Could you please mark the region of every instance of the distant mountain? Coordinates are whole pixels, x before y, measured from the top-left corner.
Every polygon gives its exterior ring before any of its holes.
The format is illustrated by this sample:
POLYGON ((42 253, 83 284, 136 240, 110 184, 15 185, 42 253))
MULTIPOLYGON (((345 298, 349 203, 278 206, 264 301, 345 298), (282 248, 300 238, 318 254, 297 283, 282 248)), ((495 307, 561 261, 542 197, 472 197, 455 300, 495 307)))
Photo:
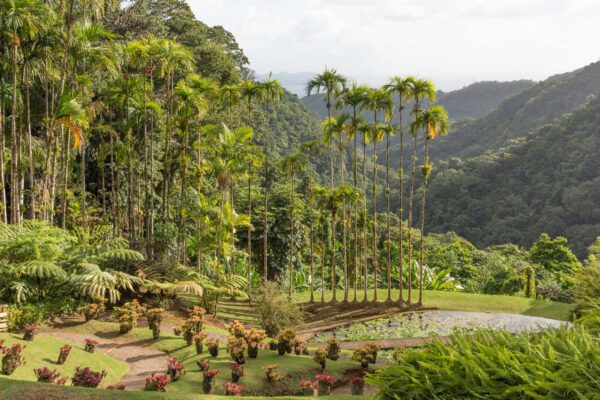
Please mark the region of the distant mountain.
MULTIPOLYGON (((456 159, 437 165, 438 174, 434 175, 428 197, 428 228, 438 232, 454 231, 480 246, 511 242, 528 246, 543 232, 567 237, 577 255, 581 257, 585 255, 585 250, 600 233, 600 135, 600 99, 595 99, 560 118, 551 125, 546 125, 508 146, 462 162, 456 159)), ((569 90, 570 94, 550 89, 550 93, 571 99, 578 98, 569 90)), ((566 105, 560 99, 561 107, 566 105)))
MULTIPOLYGON (((271 78, 277 79, 283 87, 284 87, 290 92, 297 95, 300 99, 306 95, 306 83, 316 74, 311 72, 300 72, 294 73, 282 72, 277 73, 273 73, 271 78)), ((263 80, 268 77, 269 73, 261 74, 256 73, 256 79, 263 80)))
MULTIPOLYGON (((448 111, 451 118, 455 121, 461 121, 469 118, 473 119, 481 117, 496 108, 503 100, 522 92, 532 87, 536 83, 528 80, 521 80, 508 82, 484 81, 471 84, 458 90, 448 92, 438 91, 438 103, 444 105, 448 111)), ((317 95, 306 96, 301 99, 306 108, 314 112, 322 118, 326 118, 327 110, 325 106, 323 94, 315 94, 317 95)))

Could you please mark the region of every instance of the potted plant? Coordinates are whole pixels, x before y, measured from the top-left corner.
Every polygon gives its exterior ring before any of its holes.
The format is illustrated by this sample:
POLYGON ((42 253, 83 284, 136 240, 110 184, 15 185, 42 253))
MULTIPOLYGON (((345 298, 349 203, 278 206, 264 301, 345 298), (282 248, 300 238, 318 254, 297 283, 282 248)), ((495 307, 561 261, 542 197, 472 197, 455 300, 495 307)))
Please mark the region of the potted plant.
POLYGON ((232 335, 237 338, 245 338, 247 333, 244 325, 240 322, 236 320, 229 326, 229 328, 228 329, 231 335, 232 335))
POLYGON ((209 338, 206 342, 206 344, 209 354, 213 357, 217 357, 219 352, 219 339, 213 338, 209 338))
POLYGON ((271 351, 277 351, 277 342, 273 340, 272 340, 268 342, 268 349, 271 351))
POLYGON ((18 366, 24 364, 24 359, 21 353, 26 346, 16 343, 10 347, 2 349, 3 356, 1 368, 4 375, 11 375, 18 366))
POLYGON ((303 393, 303 395, 308 396, 316 396, 317 394, 318 382, 316 381, 310 381, 300 380, 300 383, 299 383, 303 393))
POLYGON ((140 317, 144 314, 145 308, 136 300, 132 300, 131 302, 127 302, 121 307, 115 307, 113 311, 112 317, 117 320, 118 320, 120 328, 120 333, 124 334, 129 332, 136 326, 138 322, 140 317))
POLYGON ((209 362, 208 360, 198 360, 196 363, 200 369, 201 373, 202 372, 209 370, 210 367, 209 362))
POLYGON ((105 300, 99 298, 97 302, 90 303, 80 307, 76 310, 79 314, 83 314, 86 322, 93 320, 98 319, 101 314, 107 309, 104 304, 105 300))
POLYGON ((335 337, 333 337, 327 340, 327 346, 326 350, 327 354, 327 358, 331 360, 335 361, 340 358, 339 357, 340 348, 339 343, 335 337))
POLYGON ((226 396, 241 396, 242 392, 242 386, 236 384, 232 382, 227 382, 223 384, 223 389, 226 396))
POLYGON ((193 337, 197 355, 202 354, 203 350, 203 341, 207 336, 207 334, 203 331, 202 331, 198 333, 193 337))
POLYGON ((55 371, 57 370, 51 370, 46 367, 42 367, 44 368, 38 368, 33 370, 37 378, 37 382, 49 383, 53 383, 59 380, 60 378, 60 374, 55 371))
POLYGON ((271 364, 263 367, 262 366, 262 370, 265 374, 269 382, 275 382, 281 380, 282 377, 276 364, 271 364))
POLYGON ((231 369, 231 373, 232 381, 234 382, 238 382, 240 378, 244 376, 244 366, 238 363, 232 363, 230 367, 231 369))
POLYGON ((28 323, 24 325, 24 333, 23 340, 28 341, 33 341, 34 338, 36 333, 37 327, 37 325, 33 323, 28 323))
POLYGON ((65 363, 69 355, 72 348, 73 347, 65 343, 65 345, 61 347, 59 355, 57 362, 57 364, 61 365, 65 363))
POLYGON ((277 339, 277 346, 278 354, 281 356, 285 355, 285 353, 291 353, 296 334, 295 330, 287 328, 283 330, 278 334, 277 339))
POLYGON ((228 350, 230 355, 234 362, 241 364, 245 364, 244 349, 245 351, 245 342, 243 338, 237 338, 234 336, 230 336, 228 339, 228 350))
POLYGON ((79 386, 95 388, 98 387, 101 381, 108 373, 104 370, 100 372, 96 372, 87 367, 82 369, 82 368, 77 367, 74 375, 72 378, 72 382, 73 386, 79 386))
POLYGON ((261 329, 253 328, 246 331, 245 339, 248 347, 248 357, 253 359, 257 358, 260 344, 266 337, 266 332, 261 329))
POLYGON ((151 308, 146 313, 146 317, 148 324, 149 328, 152 330, 153 336, 155 340, 159 339, 160 335, 160 329, 164 314, 165 310, 162 308, 151 308))
POLYGON ((188 346, 192 346, 194 336, 201 331, 202 327, 202 319, 197 316, 192 316, 186 320, 182 326, 182 335, 188 346))
POLYGON ((317 375, 316 376, 315 378, 318 383, 318 395, 320 396, 324 396, 329 395, 334 382, 334 378, 326 373, 321 374, 317 375))
POLYGON ((86 338, 85 341, 85 345, 84 350, 89 353, 94 353, 95 349, 99 342, 95 340, 90 338, 86 338))
POLYGON ((212 394, 214 390, 216 375, 221 371, 217 370, 208 370, 203 372, 203 393, 206 394, 212 394))
POLYGON ((375 360, 374 359, 373 352, 369 349, 365 345, 354 350, 353 354, 351 359, 360 363, 362 368, 366 369, 371 362, 372 364, 375 360))
POLYGON ((364 388, 365 382, 363 377, 362 376, 358 376, 351 379, 351 394, 354 395, 363 395, 364 393, 364 388))
POLYGON ((164 374, 160 374, 152 373, 151 377, 147 377, 145 382, 144 391, 149 391, 166 392, 166 386, 170 384, 171 382, 170 378, 164 374))
POLYGON ((305 346, 305 341, 301 339, 297 338, 295 340, 294 338, 293 347, 294 353, 297 355, 302 355, 306 347, 305 346))
POLYGON ((185 370, 182 364, 178 362, 176 358, 170 358, 169 361, 168 366, 167 373, 171 379, 171 381, 175 382, 179 380, 181 376, 185 374, 185 370))
POLYGON ((380 348, 377 344, 370 342, 369 343, 365 343, 365 345, 364 346, 367 352, 371 353, 372 357, 372 363, 376 363, 377 359, 377 354, 380 349, 380 348))
POLYGON ((320 369, 320 370, 324 370, 325 368, 327 352, 325 350, 321 349, 317 349, 314 354, 313 359, 320 369))

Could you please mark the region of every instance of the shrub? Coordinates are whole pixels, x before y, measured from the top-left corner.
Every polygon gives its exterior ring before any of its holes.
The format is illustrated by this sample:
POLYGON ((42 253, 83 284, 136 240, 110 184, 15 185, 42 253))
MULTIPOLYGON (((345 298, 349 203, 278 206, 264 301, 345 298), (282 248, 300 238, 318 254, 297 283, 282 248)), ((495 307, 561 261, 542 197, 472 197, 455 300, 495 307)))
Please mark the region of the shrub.
POLYGON ((94 303, 90 303, 80 307, 76 310, 79 314, 83 314, 86 322, 93 320, 98 319, 101 314, 105 312, 106 308, 103 302, 99 303, 95 301, 94 303))
POLYGON ((353 354, 351 359, 360 363, 363 368, 368 368, 368 365, 375 362, 375 357, 374 359, 373 352, 367 346, 363 346, 354 350, 353 354))
POLYGON ((33 341, 37 329, 37 325, 32 323, 25 324, 23 340, 28 341, 33 341))
POLYGON ((318 383, 317 381, 310 381, 300 380, 299 384, 301 389, 303 390, 303 394, 307 396, 316 396, 317 393, 318 383))
POLYGON ((46 367, 42 367, 44 368, 33 369, 35 376, 36 374, 37 380, 38 382, 49 383, 55 383, 60 380, 62 382, 61 377, 60 379, 60 374, 55 371, 57 370, 51 370, 46 367))
POLYGON ((324 370, 325 368, 327 353, 324 349, 317 349, 314 354, 313 359, 315 363, 316 363, 321 370, 324 370))
POLYGON ((203 331, 200 332, 193 336, 193 338, 197 354, 202 354, 203 350, 203 341, 207 336, 207 334, 203 331))
POLYGON ((203 393, 206 394, 211 394, 214 390, 215 383, 215 379, 216 375, 221 371, 218 370, 208 370, 203 372, 203 393))
POLYGON ((95 340, 90 338, 86 338, 85 341, 85 346, 84 350, 89 353, 94 353, 96 347, 99 343, 99 342, 95 340))
POLYGON ((327 358, 328 358, 334 361, 335 361, 340 358, 339 357, 340 348, 339 343, 335 337, 331 337, 331 338, 327 340, 327 348, 326 346, 327 358))
POLYGON ((232 363, 230 367, 231 369, 232 382, 237 382, 240 378, 244 376, 244 369, 243 365, 236 363, 232 363))
POLYGON ((364 344, 364 346, 366 350, 372 354, 372 359, 373 359, 372 363, 375 363, 377 360, 377 355, 380 348, 377 344, 370 342, 364 344))
POLYGON ((230 336, 228 339, 228 351, 233 361, 239 364, 244 364, 245 362, 244 352, 245 348, 245 340, 242 338, 237 338, 234 336, 230 336))
POLYGON ((230 396, 241 396, 242 392, 242 386, 236 384, 232 382, 227 382, 223 384, 223 389, 225 393, 225 395, 230 396))
POLYGON ((295 338, 293 342, 293 348, 294 352, 296 355, 300 355, 304 353, 306 349, 305 342, 304 340, 297 338, 295 338))
POLYGON ((282 377, 276 364, 272 364, 262 367, 262 371, 264 372, 266 376, 268 381, 273 382, 274 382, 278 381, 282 379, 282 377))
POLYGON ((210 338, 206 341, 206 345, 210 355, 213 357, 217 357, 219 352, 219 346, 220 342, 219 339, 215 338, 210 338))
POLYGON ((146 313, 146 317, 149 328, 153 333, 153 337, 156 341, 160 336, 160 328, 163 318, 165 311, 163 308, 151 308, 146 313))
POLYGON ((257 358, 260 343, 267 337, 266 333, 263 329, 253 328, 246 331, 245 339, 248 347, 248 358, 257 358))
POLYGON ((120 327, 120 331, 122 334, 130 332, 138 324, 139 318, 144 314, 145 308, 135 299, 130 302, 125 303, 122 307, 115 307, 112 314, 113 318, 117 319, 119 323, 120 327))
POLYGON ((246 329, 244 325, 240 322, 236 320, 229 326, 229 328, 228 329, 231 335, 235 336, 237 338, 245 338, 246 336, 246 329))
POLYGON ((318 392, 319 396, 322 396, 329 395, 331 391, 331 387, 332 387, 335 380, 333 377, 325 373, 317 375, 316 374, 315 378, 318 383, 318 392))
POLYGON ((279 355, 285 355, 285 353, 291 353, 296 336, 296 331, 290 328, 283 330, 278 334, 277 339, 277 348, 279 355))
POLYGON ((208 371, 210 367, 209 361, 207 360, 199 360, 195 363, 199 366, 201 372, 208 371))
POLYGON ((201 317, 196 316, 192 316, 186 320, 182 326, 182 335, 188 346, 192 345, 194 336, 201 331, 202 327, 202 321, 201 317))
POLYGON ((159 374, 153 373, 151 376, 146 378, 144 389, 145 391, 149 391, 166 392, 166 386, 172 382, 169 377, 163 374, 159 374))
POLYGON ((94 388, 98 387, 101 381, 108 373, 104 370, 100 372, 96 372, 87 367, 82 369, 77 367, 74 375, 72 378, 72 382, 73 386, 80 386, 94 388))
POLYGON ((303 318, 301 309, 295 303, 288 301, 287 296, 275 282, 266 282, 255 296, 256 310, 261 326, 269 336, 274 336, 278 334, 280 330, 286 327, 301 325, 303 318))
POLYGON ((24 364, 25 361, 22 355, 22 351, 26 347, 22 345, 17 343, 10 347, 2 349, 3 356, 2 361, 2 373, 6 375, 11 375, 17 367, 24 364))
POLYGON ((583 327, 576 326, 571 328, 547 329, 538 334, 529 332, 514 334, 508 332, 481 330, 474 333, 452 335, 450 346, 435 340, 423 349, 407 349, 400 355, 396 365, 380 370, 366 378, 366 382, 379 388, 382 399, 404 398, 408 399, 455 398, 516 399, 575 399, 594 398, 600 390, 600 342, 583 327))
POLYGON ((173 382, 178 381, 181 377, 181 376, 185 374, 185 369, 182 364, 178 362, 176 358, 170 358, 169 361, 168 365, 167 372, 173 382))
POLYGON ((72 348, 73 347, 65 343, 65 345, 61 347, 59 355, 57 362, 57 364, 61 365, 65 363, 72 348))

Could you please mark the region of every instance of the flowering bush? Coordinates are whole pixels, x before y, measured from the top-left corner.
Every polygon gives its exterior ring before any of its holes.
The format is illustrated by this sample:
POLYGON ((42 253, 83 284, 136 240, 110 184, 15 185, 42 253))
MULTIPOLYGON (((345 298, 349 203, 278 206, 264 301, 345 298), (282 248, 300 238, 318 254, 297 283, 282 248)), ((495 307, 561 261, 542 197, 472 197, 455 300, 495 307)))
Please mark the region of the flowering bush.
POLYGON ((238 382, 239 379, 244 376, 244 369, 243 365, 236 363, 232 363, 230 367, 231 369, 232 382, 238 382))
POLYGON ((245 339, 248 347, 248 358, 257 358, 260 343, 266 338, 266 331, 257 328, 253 328, 246 331, 245 339))
POLYGON ((94 302, 95 303, 90 303, 80 307, 76 310, 79 314, 83 314, 86 322, 96 319, 106 310, 106 308, 103 302, 98 303, 94 302))
POLYGON ((318 365, 321 370, 324 370, 325 368, 327 352, 325 350, 321 349, 317 349, 314 354, 313 358, 314 362, 318 365))
POLYGON ((335 381, 333 377, 325 373, 317 375, 316 374, 315 378, 318 383, 318 392, 319 396, 322 396, 329 395, 331 391, 331 388, 334 382, 335 381))
POLYGON ((316 395, 316 391, 318 387, 318 382, 316 381, 310 381, 300 380, 299 384, 302 389, 303 389, 304 395, 310 396, 311 394, 312 396, 316 395))
POLYGON ((282 379, 282 377, 276 364, 271 364, 263 367, 262 366, 262 370, 265 374, 269 382, 274 382, 278 381, 282 379))
POLYGON ((146 313, 146 318, 148 323, 149 329, 151 329, 153 333, 153 337, 156 341, 160 336, 160 328, 163 318, 165 310, 162 308, 151 308, 146 313))
POLYGON ((287 351, 287 353, 291 353, 293 346, 295 340, 296 334, 295 330, 291 329, 284 329, 278 334, 277 339, 277 348, 279 355, 284 355, 287 351))
POLYGON ((245 362, 244 352, 245 348, 245 342, 243 338, 237 338, 234 336, 230 336, 228 339, 228 350, 230 355, 234 362, 240 364, 244 364, 245 362))
POLYGON ((33 323, 28 323, 24 325, 24 333, 23 340, 29 341, 33 340, 37 329, 37 325, 33 323))
POLYGON ((232 382, 227 382, 223 384, 223 388, 226 396, 241 396, 242 392, 242 386, 236 384, 232 382))
POLYGON ((51 370, 46 367, 42 367, 44 368, 33 369, 35 376, 36 374, 37 380, 38 382, 49 383, 53 383, 57 382, 60 378, 60 374, 55 371, 57 370, 51 370))
POLYGON ((203 372, 203 393, 206 394, 211 394, 214 390, 215 383, 215 379, 216 375, 221 371, 218 370, 207 370, 203 372))
POLYGON ((365 382, 363 377, 362 376, 358 376, 351 379, 351 391, 352 395, 363 395, 365 382))
POLYGON ((172 382, 169 377, 163 374, 159 374, 153 373, 151 376, 146 378, 144 389, 145 391, 149 391, 166 392, 166 386, 172 382))
POLYGON ((205 360, 198 360, 196 363, 199 367, 202 372, 209 370, 210 366, 209 361, 205 360))
POLYGON ((327 358, 335 361, 340 358, 339 357, 340 348, 339 343, 336 338, 333 337, 327 340, 327 346, 326 350, 327 354, 327 358))
POLYGON ((219 343, 220 343, 219 339, 211 338, 206 341, 206 345, 211 356, 213 357, 217 357, 219 352, 219 343))
POLYGON ((57 362, 57 364, 61 365, 65 363, 72 348, 72 346, 71 345, 65 344, 65 345, 61 347, 59 355, 57 362))
POLYGON ((72 379, 73 386, 79 386, 95 388, 98 387, 101 381, 108 373, 104 370, 100 372, 96 372, 87 367, 82 369, 77 367, 74 375, 72 379))
POLYGON ((204 331, 200 331, 200 332, 193 336, 194 344, 195 342, 196 352, 198 354, 202 354, 203 350, 203 341, 207 336, 207 335, 204 331))
POLYGON ((90 338, 86 338, 85 341, 85 346, 84 350, 89 353, 94 353, 96 347, 99 343, 99 342, 95 340, 90 338))
POLYGON ((235 320, 229 327, 228 329, 231 335, 232 335, 237 338, 245 338, 246 336, 246 329, 244 325, 239 321, 235 320))
POLYGON ((120 327, 120 332, 124 334, 129 332, 136 326, 138 322, 140 317, 145 313, 145 309, 137 300, 133 300, 133 301, 125 303, 122 307, 115 307, 113 312, 112 317, 118 320, 120 327))
POLYGON ((182 364, 178 362, 176 358, 170 358, 169 361, 168 365, 167 372, 173 382, 178 381, 181 377, 181 376, 185 374, 185 369, 182 364))
POLYGON ((10 347, 1 349, 4 355, 2 359, 2 373, 6 375, 11 375, 18 366, 23 365, 25 361, 21 354, 25 346, 17 343, 10 347))

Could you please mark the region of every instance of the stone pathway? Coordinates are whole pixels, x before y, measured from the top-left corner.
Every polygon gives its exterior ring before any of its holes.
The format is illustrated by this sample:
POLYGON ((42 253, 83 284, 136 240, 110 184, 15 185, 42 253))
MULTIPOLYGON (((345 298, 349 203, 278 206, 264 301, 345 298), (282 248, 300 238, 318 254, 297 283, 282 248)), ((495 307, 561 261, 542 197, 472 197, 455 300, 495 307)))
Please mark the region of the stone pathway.
POLYGON ((88 334, 87 335, 65 331, 52 331, 43 333, 43 334, 70 342, 84 343, 86 338, 93 338, 99 342, 98 348, 104 353, 129 364, 130 370, 118 383, 126 386, 126 390, 140 390, 144 386, 146 377, 155 372, 165 372, 168 361, 168 355, 147 345, 147 341, 129 342, 124 342, 119 340, 103 338, 88 334))

